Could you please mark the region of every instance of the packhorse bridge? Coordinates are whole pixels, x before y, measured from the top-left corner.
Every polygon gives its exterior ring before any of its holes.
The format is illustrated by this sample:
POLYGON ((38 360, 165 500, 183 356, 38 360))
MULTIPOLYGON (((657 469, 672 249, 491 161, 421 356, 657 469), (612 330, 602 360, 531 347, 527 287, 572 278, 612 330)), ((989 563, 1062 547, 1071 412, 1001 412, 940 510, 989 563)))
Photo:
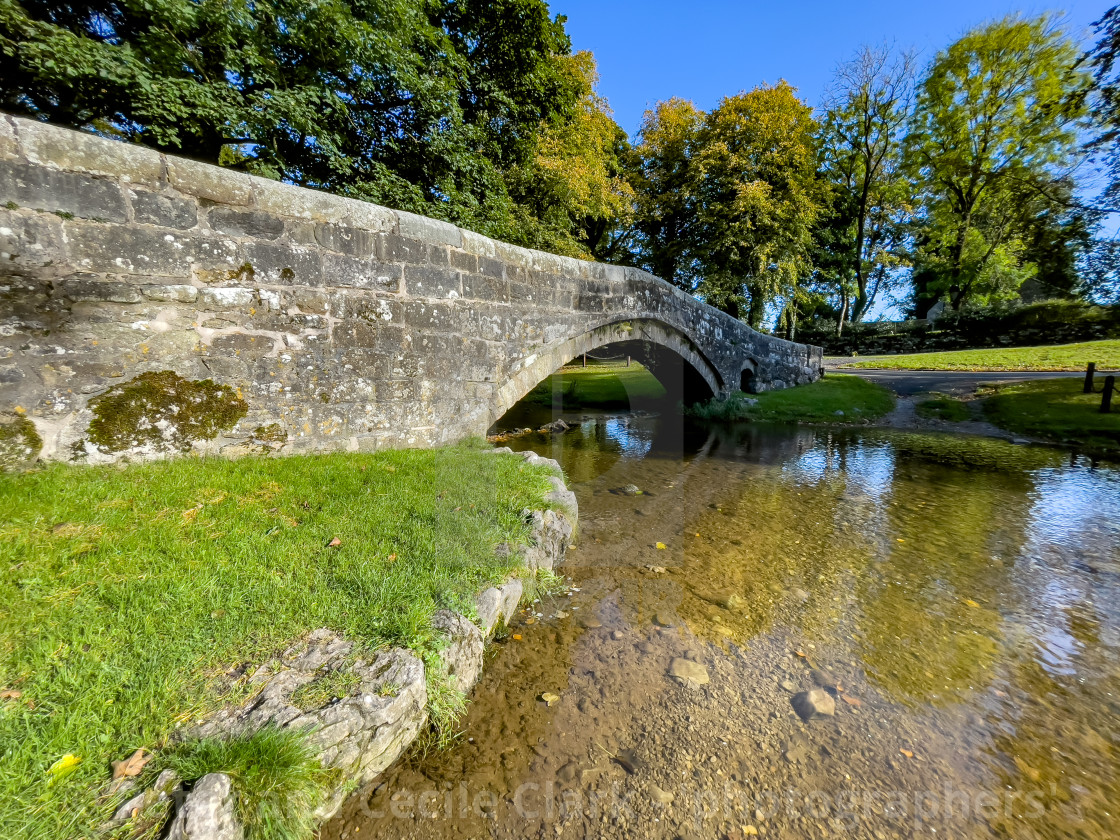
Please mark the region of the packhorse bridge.
POLYGON ((352 450, 439 445, 482 433, 531 388, 567 361, 607 344, 649 364, 671 393, 685 400, 811 382, 821 374, 821 350, 763 335, 641 270, 570 259, 509 245, 432 219, 280 183, 33 121, 0 116, 0 458, 98 461, 179 451, 223 452, 352 450))

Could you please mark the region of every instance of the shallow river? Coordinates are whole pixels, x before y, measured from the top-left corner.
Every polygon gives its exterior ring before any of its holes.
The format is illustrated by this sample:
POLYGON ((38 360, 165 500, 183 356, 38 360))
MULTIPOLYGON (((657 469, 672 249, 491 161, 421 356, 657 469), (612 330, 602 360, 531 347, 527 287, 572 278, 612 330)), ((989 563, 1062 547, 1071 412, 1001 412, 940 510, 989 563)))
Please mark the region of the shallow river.
POLYGON ((577 429, 548 441, 536 434, 518 441, 562 462, 580 502, 580 537, 563 570, 568 588, 533 605, 495 645, 452 748, 408 756, 349 803, 322 838, 767 837, 1115 838, 1120 834, 1120 473, 1057 452, 987 440, 858 431, 690 427, 652 415, 585 414, 577 429), (802 721, 791 699, 824 684, 817 697, 835 713, 802 721), (709 682, 669 676, 676 659, 701 665, 709 682))

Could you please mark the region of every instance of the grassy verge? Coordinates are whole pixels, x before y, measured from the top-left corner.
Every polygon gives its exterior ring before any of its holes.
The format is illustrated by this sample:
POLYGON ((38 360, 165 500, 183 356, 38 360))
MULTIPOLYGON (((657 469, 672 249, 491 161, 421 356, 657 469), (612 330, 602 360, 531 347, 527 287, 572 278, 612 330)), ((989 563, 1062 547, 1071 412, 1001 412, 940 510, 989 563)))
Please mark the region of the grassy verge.
POLYGON ((917 414, 922 418, 957 422, 971 420, 971 413, 967 405, 961 401, 950 397, 938 395, 919 401, 915 406, 917 414))
POLYGON ((1078 446, 1084 449, 1114 456, 1120 455, 1120 398, 1114 398, 1115 409, 1109 414, 1099 414, 1101 394, 1082 394, 1082 380, 1063 378, 997 386, 983 404, 987 419, 994 424, 1009 431, 1034 437, 1078 446))
POLYGON ((1009 371, 1025 370, 1048 371, 1084 370, 1089 362, 1095 362, 1099 369, 1120 369, 1120 340, 1103 340, 1071 344, 1034 347, 986 349, 909 354, 893 356, 881 356, 847 365, 846 367, 883 369, 1009 371))
POLYGON ((429 619, 442 606, 470 610, 473 594, 513 572, 516 559, 495 557, 494 547, 503 541, 523 542, 528 533, 519 511, 538 506, 549 489, 546 469, 465 447, 436 450, 237 460, 187 459, 119 468, 84 468, 56 465, 34 473, 0 476, 0 767, 0 837, 36 838, 87 837, 111 812, 116 800, 103 797, 114 761, 141 748, 158 751, 145 773, 158 771, 172 729, 245 697, 237 675, 284 649, 292 639, 317 627, 329 627, 370 647, 393 644, 409 647, 430 663, 438 647, 429 619))
POLYGON ((740 421, 783 423, 820 423, 853 422, 876 419, 888 413, 894 407, 894 399, 887 388, 854 375, 829 374, 816 382, 807 385, 755 395, 736 394, 724 401, 713 400, 687 409, 688 414, 704 419, 729 422, 740 421))
POLYGON ((636 362, 627 367, 624 362, 601 362, 589 359, 586 369, 580 365, 566 366, 540 383, 525 397, 525 401, 538 405, 563 407, 571 410, 585 408, 630 408, 632 403, 652 402, 665 396, 666 390, 648 369, 636 362))

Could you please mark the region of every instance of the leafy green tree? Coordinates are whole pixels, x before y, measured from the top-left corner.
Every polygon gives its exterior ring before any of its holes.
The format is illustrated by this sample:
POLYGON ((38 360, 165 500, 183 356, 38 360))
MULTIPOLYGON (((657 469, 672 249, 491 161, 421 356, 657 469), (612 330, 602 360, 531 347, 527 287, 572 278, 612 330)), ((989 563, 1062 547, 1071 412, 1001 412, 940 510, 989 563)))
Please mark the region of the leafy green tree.
POLYGON ((696 264, 696 180, 692 160, 704 114, 689 101, 674 98, 660 103, 645 113, 635 151, 636 226, 639 235, 640 263, 654 274, 690 292, 695 292, 700 279, 696 264))
POLYGON ((697 256, 702 278, 698 292, 709 302, 756 327, 761 326, 766 310, 779 296, 795 299, 801 282, 810 272, 809 256, 813 227, 823 208, 826 188, 816 175, 816 136, 819 128, 809 108, 786 82, 726 98, 706 117, 697 137, 693 169, 697 208, 697 256))
POLYGON ((542 125, 536 137, 533 157, 529 164, 512 174, 515 194, 531 215, 522 219, 536 247, 570 255, 608 259, 620 253, 622 234, 633 212, 634 193, 626 174, 625 158, 630 147, 625 133, 616 123, 605 100, 595 90, 598 80, 594 57, 587 51, 559 60, 578 96, 573 110, 542 125))
POLYGON ((911 104, 913 79, 912 58, 909 54, 895 55, 889 48, 863 48, 851 62, 839 67, 828 98, 822 123, 821 172, 832 187, 832 202, 819 228, 822 247, 817 262, 829 276, 838 293, 838 335, 847 319, 858 324, 890 279, 892 270, 899 266, 912 189, 903 171, 903 142, 911 104))
POLYGON ((587 84, 564 63, 571 50, 561 17, 551 18, 544 0, 101 0, 56 4, 33 0, 0 0, 0 108, 307 186, 333 191, 449 220, 504 238, 523 242, 520 218, 533 215, 509 193, 510 172, 534 164, 542 126, 558 127, 581 117, 587 84))
POLYGON ((920 84, 908 141, 908 153, 923 200, 921 246, 916 256, 920 275, 927 279, 922 309, 943 298, 956 310, 967 302, 983 303, 1016 295, 1021 284, 1036 272, 1025 255, 1023 202, 1037 195, 1050 202, 1057 198, 1056 185, 1066 178, 1078 150, 1077 132, 1085 111, 1082 95, 1087 79, 1075 66, 1079 55, 1071 39, 1046 16, 1031 19, 1007 18, 971 31, 936 57, 920 84))

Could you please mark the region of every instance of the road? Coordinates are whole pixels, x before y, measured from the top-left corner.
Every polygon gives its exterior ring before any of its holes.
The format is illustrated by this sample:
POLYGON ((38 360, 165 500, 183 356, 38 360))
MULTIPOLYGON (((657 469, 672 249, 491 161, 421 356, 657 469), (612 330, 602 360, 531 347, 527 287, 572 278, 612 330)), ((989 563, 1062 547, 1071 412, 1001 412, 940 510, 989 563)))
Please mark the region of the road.
POLYGON ((897 395, 907 397, 922 393, 935 392, 956 395, 972 394, 980 384, 1015 382, 1062 377, 1084 377, 1084 372, 1036 371, 1013 372, 1003 371, 930 371, 843 368, 826 365, 826 369, 835 372, 851 373, 881 384, 893 390, 897 395))

